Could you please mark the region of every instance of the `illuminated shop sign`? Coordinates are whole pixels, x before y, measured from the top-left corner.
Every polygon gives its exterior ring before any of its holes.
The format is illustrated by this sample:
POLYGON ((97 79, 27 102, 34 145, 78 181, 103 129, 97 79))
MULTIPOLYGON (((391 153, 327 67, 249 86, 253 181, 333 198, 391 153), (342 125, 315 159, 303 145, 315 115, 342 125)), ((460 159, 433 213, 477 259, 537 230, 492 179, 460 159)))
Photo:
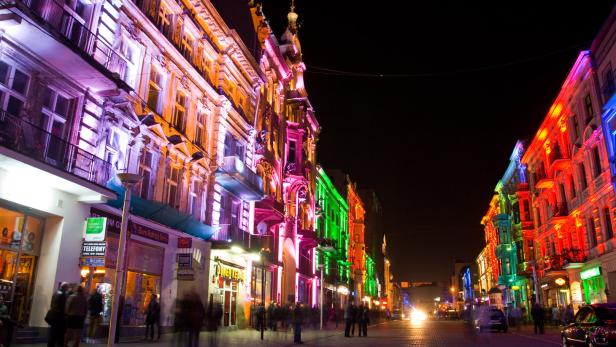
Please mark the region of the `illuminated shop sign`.
POLYGON ((105 255, 106 247, 106 243, 105 241, 101 242, 90 242, 84 241, 82 245, 81 256, 84 257, 99 256, 104 257, 105 255))
POLYGON ((216 267, 216 275, 217 277, 221 277, 225 279, 228 279, 238 281, 243 281, 244 279, 244 274, 242 270, 235 268, 223 265, 224 264, 218 264, 216 267))
POLYGON ((86 219, 86 222, 84 236, 85 241, 90 242, 103 241, 105 240, 105 236, 107 221, 107 217, 91 217, 86 219))
POLYGON ((596 267, 581 271, 580 276, 582 280, 583 280, 601 275, 600 269, 599 267, 596 267))

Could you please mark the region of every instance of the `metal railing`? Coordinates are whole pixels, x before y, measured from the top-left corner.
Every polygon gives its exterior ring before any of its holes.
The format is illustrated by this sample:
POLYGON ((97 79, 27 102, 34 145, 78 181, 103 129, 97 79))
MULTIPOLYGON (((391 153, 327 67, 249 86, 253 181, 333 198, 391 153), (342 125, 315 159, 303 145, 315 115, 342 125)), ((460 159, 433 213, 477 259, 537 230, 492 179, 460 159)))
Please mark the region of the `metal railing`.
POLYGON ((117 52, 106 42, 88 28, 86 20, 82 18, 71 8, 66 4, 59 3, 54 0, 16 0, 22 3, 27 7, 38 17, 54 30, 65 38, 67 42, 95 60, 112 73, 117 73, 120 79, 124 77, 127 66, 127 60, 117 52))
POLYGON ((108 162, 84 150, 73 144, 38 127, 26 120, 10 114, 5 111, 0 111, 0 146, 7 148, 63 171, 85 179, 101 186, 105 186, 110 177, 112 165, 108 162))

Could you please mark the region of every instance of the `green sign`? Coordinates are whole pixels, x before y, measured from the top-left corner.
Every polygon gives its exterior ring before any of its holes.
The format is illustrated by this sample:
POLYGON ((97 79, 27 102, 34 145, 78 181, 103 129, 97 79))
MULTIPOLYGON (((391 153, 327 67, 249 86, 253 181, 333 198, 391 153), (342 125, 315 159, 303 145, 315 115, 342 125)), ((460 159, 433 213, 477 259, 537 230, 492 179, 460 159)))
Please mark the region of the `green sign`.
POLYGON ((583 271, 581 271, 580 276, 582 280, 583 280, 601 275, 600 268, 598 267, 594 267, 583 271))
POLYGON ((105 234, 107 221, 107 217, 91 217, 86 220, 85 232, 84 237, 85 241, 89 242, 96 241, 105 241, 105 234))

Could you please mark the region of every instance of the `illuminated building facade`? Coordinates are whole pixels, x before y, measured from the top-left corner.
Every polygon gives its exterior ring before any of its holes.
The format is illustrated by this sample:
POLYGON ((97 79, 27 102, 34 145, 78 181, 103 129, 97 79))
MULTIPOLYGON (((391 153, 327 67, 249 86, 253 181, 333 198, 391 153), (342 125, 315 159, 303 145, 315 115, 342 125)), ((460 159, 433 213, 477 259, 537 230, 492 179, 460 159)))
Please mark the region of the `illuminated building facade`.
POLYGON ((387 308, 391 301, 393 297, 393 285, 394 281, 393 274, 391 268, 391 262, 388 257, 387 248, 387 240, 386 235, 383 235, 382 247, 382 251, 384 256, 384 266, 383 270, 384 276, 384 291, 381 297, 381 308, 387 308))
POLYGON ((316 230, 320 245, 317 255, 318 264, 324 264, 324 304, 333 305, 339 308, 344 308, 348 299, 350 273, 348 259, 349 229, 348 218, 348 206, 347 201, 338 191, 326 173, 321 167, 317 167, 316 194, 317 203, 316 230))
POLYGON ((384 284, 384 253, 382 247, 383 240, 385 236, 383 221, 383 213, 382 206, 377 196, 376 192, 372 189, 361 189, 360 195, 366 211, 365 216, 365 235, 364 239, 365 243, 366 263, 367 272, 372 270, 374 275, 366 277, 375 281, 373 284, 366 284, 366 289, 370 286, 374 286, 376 290, 372 290, 366 295, 372 298, 377 298, 382 297, 385 291, 384 284), (374 264, 374 269, 370 270, 368 266, 368 259, 372 260, 374 264))
POLYGON ((589 51, 583 51, 579 55, 552 106, 522 160, 528 166, 530 187, 535 213, 535 251, 541 286, 541 299, 544 304, 562 306, 571 303, 576 307, 584 302, 606 302, 605 283, 601 275, 584 278, 587 270, 597 267, 598 258, 605 254, 612 239, 614 191, 610 183, 610 175, 598 104, 589 51))
POLYGON ((530 307, 531 294, 534 290, 531 278, 532 270, 529 264, 532 260, 533 244, 531 209, 531 202, 528 193, 528 184, 526 178, 526 169, 521 163, 521 159, 524 152, 523 142, 518 141, 510 157, 510 162, 505 173, 495 188, 495 192, 498 196, 498 212, 493 218, 492 222, 498 233, 496 252, 499 265, 499 273, 498 282, 503 291, 504 304, 508 305, 530 307))
MULTIPOLYGON (((485 299, 489 295, 499 293, 499 302, 493 302, 493 304, 503 304, 500 300, 500 295, 501 291, 497 288, 498 284, 498 280, 501 274, 501 269, 499 260, 496 251, 500 241, 500 237, 498 229, 494 225, 493 221, 500 212, 499 196, 495 194, 491 200, 488 211, 481 221, 484 228, 484 234, 485 246, 477 259, 479 270, 479 276, 480 290, 485 299)), ((496 300, 496 297, 491 297, 492 302, 496 300)))
MULTIPOLYGON (((597 96, 602 107, 602 127, 607 153, 607 162, 609 166, 611 180, 613 188, 616 181, 616 135, 616 126, 614 120, 616 112, 616 97, 615 99, 616 84, 613 67, 616 66, 616 46, 614 42, 616 35, 616 11, 613 11, 601 29, 591 47, 591 51, 593 55, 593 66, 595 70, 594 76, 596 80, 597 96)), ((616 302, 616 262, 615 242, 613 238, 607 238, 605 243, 606 253, 599 258, 601 265, 601 276, 604 280, 608 302, 616 302)), ((583 280, 592 279, 594 270, 590 267, 586 272, 583 280)), ((614 206, 614 201, 610 201, 611 220, 613 226, 614 206)), ((606 229, 607 237, 612 229, 606 229)), ((587 283, 592 287, 592 280, 587 283)), ((601 282, 595 279, 593 283, 601 282)))
POLYGON ((356 301, 362 300, 365 296, 365 288, 366 264, 365 255, 364 232, 365 228, 364 225, 365 209, 362 201, 358 193, 356 184, 351 181, 347 175, 347 197, 349 209, 348 221, 349 223, 349 261, 351 265, 351 278, 353 282, 353 290, 356 301))

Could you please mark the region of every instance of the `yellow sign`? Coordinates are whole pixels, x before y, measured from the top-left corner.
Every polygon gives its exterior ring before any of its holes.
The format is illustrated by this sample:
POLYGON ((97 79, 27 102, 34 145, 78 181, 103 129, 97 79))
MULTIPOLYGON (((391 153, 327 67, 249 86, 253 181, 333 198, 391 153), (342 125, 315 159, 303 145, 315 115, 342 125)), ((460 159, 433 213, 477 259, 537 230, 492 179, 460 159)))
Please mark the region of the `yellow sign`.
POLYGON ((554 280, 555 284, 559 285, 560 286, 564 285, 566 282, 566 280, 562 278, 558 278, 554 280))
POLYGON ((216 276, 223 277, 223 278, 238 281, 244 281, 244 274, 242 270, 227 266, 220 264, 218 264, 216 270, 216 276))

